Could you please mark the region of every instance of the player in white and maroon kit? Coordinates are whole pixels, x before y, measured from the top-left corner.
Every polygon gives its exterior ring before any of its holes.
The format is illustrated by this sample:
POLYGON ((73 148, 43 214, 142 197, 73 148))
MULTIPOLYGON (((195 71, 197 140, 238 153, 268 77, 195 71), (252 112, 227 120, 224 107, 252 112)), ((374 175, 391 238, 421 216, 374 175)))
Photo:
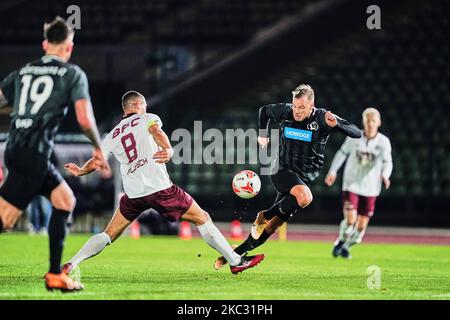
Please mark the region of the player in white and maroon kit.
MULTIPOLYGON (((258 255, 250 257, 242 257, 234 252, 224 237, 211 220, 208 213, 200 208, 190 195, 171 182, 165 164, 174 155, 168 136, 161 130, 162 122, 156 114, 146 113, 147 105, 144 96, 134 91, 129 91, 122 97, 122 105, 124 113, 122 120, 105 138, 103 144, 103 149, 106 155, 113 154, 120 163, 120 168, 125 194, 120 200, 120 204, 104 232, 91 237, 83 247, 69 262, 64 265, 64 270, 67 274, 77 265, 83 261, 98 254, 108 245, 117 239, 127 226, 143 212, 151 208, 155 209, 163 216, 172 222, 181 219, 191 222, 196 225, 203 239, 212 247, 224 255, 231 266, 231 272, 236 274, 254 266, 264 259, 264 255, 258 255)), ((75 176, 81 176, 96 171, 91 165, 93 159, 89 159, 82 168, 72 163, 66 164, 65 169, 75 176)))
POLYGON ((345 141, 335 156, 325 180, 326 185, 331 186, 335 182, 337 173, 343 163, 347 160, 344 171, 343 180, 343 208, 344 218, 340 224, 339 235, 333 248, 333 257, 340 256, 351 259, 349 248, 353 245, 361 242, 367 228, 370 219, 374 213, 376 199, 380 194, 383 182, 387 190, 390 186, 390 176, 393 170, 390 141, 387 137, 378 131, 381 124, 380 114, 376 108, 367 108, 363 113, 364 133, 361 138, 356 139, 347 137, 345 141))

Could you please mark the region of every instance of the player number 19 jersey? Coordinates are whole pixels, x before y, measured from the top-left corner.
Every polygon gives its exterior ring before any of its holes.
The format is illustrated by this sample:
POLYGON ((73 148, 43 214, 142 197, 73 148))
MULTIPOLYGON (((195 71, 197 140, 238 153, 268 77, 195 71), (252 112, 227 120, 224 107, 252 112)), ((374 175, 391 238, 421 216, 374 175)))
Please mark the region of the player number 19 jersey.
POLYGON ((109 157, 112 153, 120 163, 120 168, 124 190, 129 198, 139 198, 168 188, 172 186, 165 164, 156 163, 152 157, 158 150, 158 146, 149 132, 148 128, 156 123, 162 128, 162 123, 158 115, 147 113, 142 115, 138 114, 133 114, 123 118, 121 122, 106 136, 103 142, 104 153, 109 157))
POLYGON ((90 100, 87 76, 78 66, 65 62, 58 56, 46 55, 37 60, 31 62, 12 72, 0 82, 0 88, 8 102, 13 108, 11 116, 11 124, 6 148, 11 150, 24 149, 43 155, 49 159, 54 147, 54 138, 61 122, 68 112, 68 106, 72 106, 80 99, 90 100))

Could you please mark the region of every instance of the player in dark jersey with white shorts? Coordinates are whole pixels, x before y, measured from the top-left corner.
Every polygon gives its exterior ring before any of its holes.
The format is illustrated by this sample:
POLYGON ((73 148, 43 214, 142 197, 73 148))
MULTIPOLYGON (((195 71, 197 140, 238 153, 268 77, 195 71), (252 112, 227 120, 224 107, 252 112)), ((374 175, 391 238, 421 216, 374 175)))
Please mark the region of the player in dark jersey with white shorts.
MULTIPOLYGON (((257 141, 262 147, 266 147, 269 141, 267 134, 270 120, 276 122, 280 128, 280 143, 278 156, 272 169, 271 180, 277 194, 276 200, 270 209, 259 212, 247 240, 235 249, 237 253, 243 255, 261 245, 285 222, 289 220, 292 215, 309 205, 313 198, 309 186, 318 176, 323 165, 324 159, 324 151, 330 132, 339 131, 351 137, 357 138, 361 136, 359 128, 343 119, 324 109, 314 107, 314 90, 308 85, 303 84, 294 89, 292 103, 282 103, 263 106, 259 111, 259 125, 260 133, 257 141)), ((223 265, 223 259, 219 258, 216 262, 216 269, 223 265)))
POLYGON ((56 289, 71 291, 82 289, 81 285, 67 277, 61 270, 60 264, 66 231, 66 223, 75 206, 76 201, 71 190, 50 159, 54 146, 54 138, 61 122, 68 112, 68 106, 74 106, 79 125, 94 146, 95 167, 106 170, 107 164, 100 147, 100 140, 90 101, 87 78, 84 72, 75 65, 67 63, 72 53, 74 31, 59 17, 50 23, 44 25, 44 37, 43 48, 46 54, 39 59, 29 63, 8 75, 0 84, 0 106, 12 106, 11 124, 4 156, 5 163, 8 169, 8 175, 0 190, 0 230, 11 230, 22 212, 36 195, 40 194, 48 197, 53 206, 48 228, 50 247, 50 268, 45 277, 46 287, 51 290, 56 289))

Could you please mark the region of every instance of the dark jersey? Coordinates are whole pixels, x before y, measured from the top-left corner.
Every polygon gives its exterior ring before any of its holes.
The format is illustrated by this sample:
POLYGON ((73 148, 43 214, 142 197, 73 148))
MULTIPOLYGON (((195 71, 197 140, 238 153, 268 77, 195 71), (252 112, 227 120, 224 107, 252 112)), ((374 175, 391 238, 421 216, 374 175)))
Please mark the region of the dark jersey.
POLYGON ((11 124, 6 149, 13 150, 18 148, 31 150, 49 158, 54 146, 54 137, 62 120, 68 112, 68 105, 73 105, 78 99, 89 99, 88 83, 86 75, 78 66, 64 62, 59 57, 47 55, 38 60, 29 63, 8 75, 0 84, 0 88, 8 102, 14 108, 11 117, 11 124))
POLYGON ((268 129, 270 120, 276 122, 280 128, 280 140, 279 153, 277 158, 279 169, 284 169, 291 170, 299 175, 301 179, 308 183, 317 178, 324 163, 324 151, 330 133, 335 130, 339 130, 349 136, 356 138, 362 136, 359 128, 343 119, 337 118, 338 125, 333 128, 328 126, 325 121, 325 114, 327 110, 320 108, 313 108, 312 114, 303 121, 295 121, 293 115, 291 103, 281 103, 277 104, 273 104, 262 107, 259 112, 259 123, 260 129, 268 129))

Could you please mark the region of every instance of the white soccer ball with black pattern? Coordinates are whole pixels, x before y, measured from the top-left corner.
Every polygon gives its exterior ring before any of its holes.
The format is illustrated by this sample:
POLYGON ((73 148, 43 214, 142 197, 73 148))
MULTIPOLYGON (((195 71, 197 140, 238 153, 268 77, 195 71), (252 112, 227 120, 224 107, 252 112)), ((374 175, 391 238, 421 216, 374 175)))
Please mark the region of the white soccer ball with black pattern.
POLYGON ((241 198, 248 199, 252 198, 258 194, 260 190, 261 186, 261 182, 259 176, 254 172, 250 170, 244 170, 237 173, 234 177, 232 183, 232 187, 235 194, 241 198))

